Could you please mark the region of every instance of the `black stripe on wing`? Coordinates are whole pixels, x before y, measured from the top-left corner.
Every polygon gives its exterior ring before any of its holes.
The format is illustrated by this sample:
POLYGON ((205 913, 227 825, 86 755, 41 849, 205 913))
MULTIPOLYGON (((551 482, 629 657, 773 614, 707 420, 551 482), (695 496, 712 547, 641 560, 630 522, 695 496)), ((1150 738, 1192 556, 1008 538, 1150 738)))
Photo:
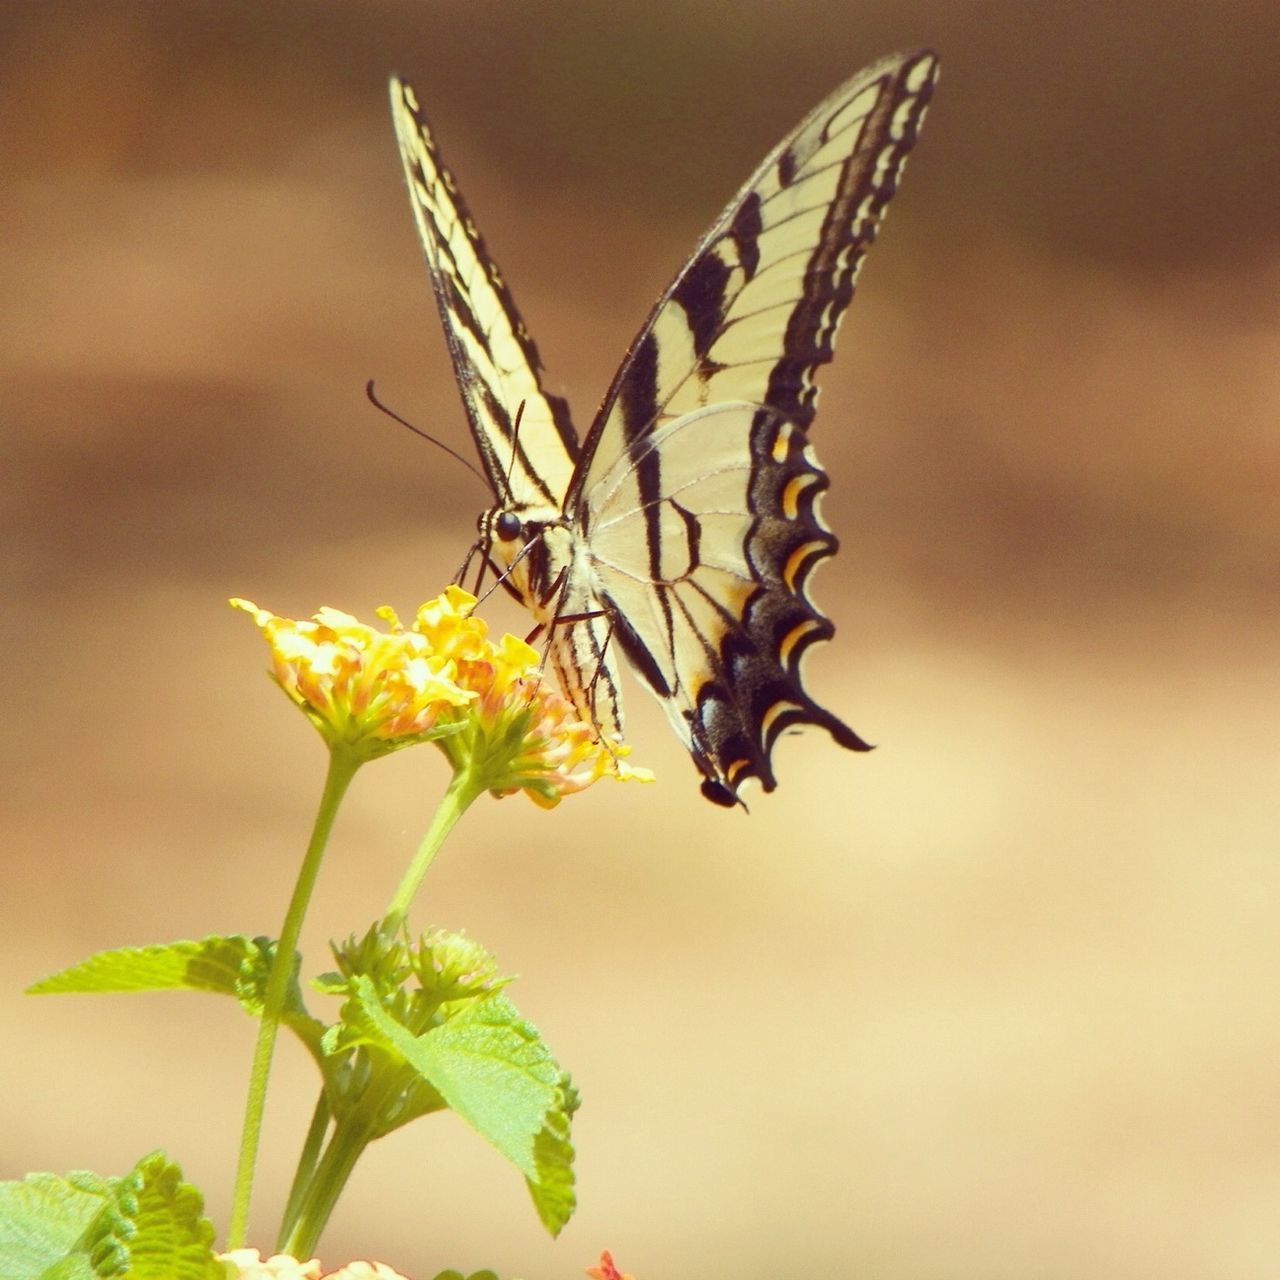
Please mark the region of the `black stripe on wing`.
POLYGON ((860 73, 825 100, 767 157, 717 221, 655 307, 631 347, 590 430, 565 504, 569 512, 616 455, 669 419, 724 399, 767 405, 806 428, 814 415, 816 369, 831 359, 837 327, 853 295, 857 274, 913 145, 936 81, 937 58, 927 50, 885 59, 860 73))
POLYGON ((409 189, 450 354, 475 441, 498 501, 519 507, 561 504, 577 454, 577 439, 565 400, 542 390, 540 356, 502 275, 489 253, 452 173, 443 161, 429 125, 410 85, 391 79, 392 112, 409 189), (518 438, 513 425, 520 414, 518 438))
POLYGON ((907 63, 901 68, 860 127, 861 137, 879 142, 874 165, 862 147, 844 161, 837 197, 828 206, 821 235, 804 272, 804 289, 788 318, 782 356, 771 370, 765 402, 806 426, 812 421, 817 390, 813 375, 818 367, 832 359, 837 328, 853 296, 858 271, 875 238, 880 220, 897 187, 898 176, 917 136, 919 124, 932 92, 934 72, 930 70, 920 89, 910 98, 899 98, 898 92, 913 70, 918 76, 923 69, 916 63, 907 63), (912 109, 900 118, 902 127, 895 132, 892 123, 906 105, 912 109))
MULTIPOLYGON (((807 595, 809 578, 819 563, 837 552, 838 541, 821 520, 817 504, 829 481, 811 452, 804 429, 764 408, 754 414, 750 430, 750 474, 746 490, 751 519, 739 556, 716 555, 717 521, 729 512, 699 512, 681 505, 678 492, 665 494, 644 510, 646 528, 667 521, 664 572, 651 574, 649 589, 660 613, 656 629, 647 632, 619 606, 609 591, 610 574, 601 571, 602 598, 615 626, 615 637, 638 673, 681 720, 682 737, 703 777, 703 794, 718 804, 735 805, 742 783, 754 776, 768 792, 777 785, 770 757, 779 735, 796 725, 811 724, 826 729, 842 747, 865 752, 870 746, 845 723, 814 701, 803 686, 802 663, 809 646, 832 637, 834 627, 807 595), (678 549, 671 546, 673 523, 682 529, 678 549)), ((634 463, 638 474, 646 462, 643 456, 634 463)))

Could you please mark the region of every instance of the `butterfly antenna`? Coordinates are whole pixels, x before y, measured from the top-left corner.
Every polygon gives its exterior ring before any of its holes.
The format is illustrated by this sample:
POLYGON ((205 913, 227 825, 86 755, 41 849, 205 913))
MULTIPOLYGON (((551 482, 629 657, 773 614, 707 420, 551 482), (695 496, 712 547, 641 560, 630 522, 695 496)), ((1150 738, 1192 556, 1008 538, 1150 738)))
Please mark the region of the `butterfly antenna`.
POLYGON ((374 406, 403 427, 438 447, 458 461, 487 487, 488 482, 478 469, 465 457, 448 445, 429 433, 411 423, 380 401, 375 392, 372 378, 366 385, 366 396, 374 406))

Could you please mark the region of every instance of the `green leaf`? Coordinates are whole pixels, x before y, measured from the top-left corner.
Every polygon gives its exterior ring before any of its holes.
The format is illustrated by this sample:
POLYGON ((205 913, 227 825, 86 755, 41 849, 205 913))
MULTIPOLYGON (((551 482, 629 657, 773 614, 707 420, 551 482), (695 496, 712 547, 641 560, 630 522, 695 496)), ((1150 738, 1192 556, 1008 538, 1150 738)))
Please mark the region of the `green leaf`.
MULTIPOLYGON (((184 940, 138 948, 120 948, 97 952, 76 965, 50 975, 27 988, 27 994, 112 993, 183 989, 233 996, 251 1016, 260 1017, 274 946, 269 939, 214 935, 198 941, 184 940)), ((325 1027, 307 1013, 297 981, 296 971, 290 985, 284 1020, 315 1053, 325 1027)))
POLYGON ((245 978, 260 968, 264 973, 269 960, 265 943, 240 936, 212 936, 199 941, 182 941, 139 948, 122 948, 97 952, 78 964, 53 974, 27 988, 29 994, 122 992, 170 989, 200 990, 239 997, 245 978))
POLYGON ((562 1072, 558 1085, 559 1103, 546 1113, 543 1127, 534 1140, 534 1158, 538 1173, 536 1178, 526 1178, 526 1183, 540 1220, 553 1236, 557 1235, 571 1217, 576 1207, 573 1168, 574 1151, 570 1138, 571 1119, 579 1104, 579 1098, 567 1075, 562 1072))
POLYGON ((62 1264, 79 1238, 110 1196, 113 1180, 100 1179, 91 1174, 74 1174, 66 1178, 46 1173, 34 1173, 22 1181, 0 1183, 0 1275, 7 1280, 31 1280, 48 1275, 51 1280, 55 1274, 51 1269, 62 1264))
POLYGON ((465 1276, 459 1271, 451 1269, 437 1274, 432 1280, 499 1280, 497 1273, 487 1269, 473 1273, 469 1276, 465 1276))
POLYGON ((570 1120, 578 1099, 536 1029, 522 1017, 502 992, 473 1002, 442 1025, 416 1037, 385 1012, 369 979, 358 977, 351 982, 356 1006, 343 1011, 348 1020, 357 1009, 360 1025, 352 1028, 356 1035, 397 1054, 443 1097, 447 1104, 501 1152, 525 1176, 541 1220, 554 1235, 564 1225, 574 1208, 570 1120))
POLYGON ((182 1181, 181 1169, 158 1151, 142 1159, 124 1182, 129 1192, 118 1196, 116 1204, 120 1216, 99 1215, 102 1231, 89 1254, 96 1259, 101 1253, 124 1254, 125 1266, 118 1273, 132 1280, 225 1280, 225 1270, 213 1254, 214 1227, 203 1215, 203 1198, 193 1186, 182 1181))
POLYGON ((214 1228, 202 1215, 202 1199, 195 1189, 181 1181, 181 1171, 158 1151, 140 1161, 127 1177, 108 1179, 80 1172, 64 1178, 38 1173, 19 1183, 0 1184, 0 1275, 6 1280, 101 1280, 127 1276, 129 1280, 224 1280, 225 1271, 213 1254, 214 1228))
POLYGON ((92 1265, 86 1255, 77 1253, 66 1257, 45 1271, 41 1273, 39 1280, 97 1280, 92 1265))

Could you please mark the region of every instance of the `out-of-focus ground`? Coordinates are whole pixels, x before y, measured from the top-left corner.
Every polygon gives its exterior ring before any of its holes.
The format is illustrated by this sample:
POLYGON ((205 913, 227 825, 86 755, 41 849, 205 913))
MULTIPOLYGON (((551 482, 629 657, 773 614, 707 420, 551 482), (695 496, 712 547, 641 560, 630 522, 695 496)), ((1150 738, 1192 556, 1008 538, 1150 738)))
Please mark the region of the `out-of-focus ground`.
MULTIPOLYGON (((0 1177, 32 1168, 122 1170, 157 1144, 179 1159, 224 1223, 251 1027, 233 1007, 191 996, 24 999, 22 985, 97 948, 223 931, 274 933, 320 785, 323 752, 263 676, 265 650, 225 597, 246 594, 281 612, 412 606, 440 588, 466 547, 483 494, 463 470, 368 407, 363 384, 464 450, 469 446, 402 186, 383 88, 392 69, 412 77, 562 391, 584 427, 630 336, 699 233, 764 152, 833 85, 886 50, 928 43, 944 57, 940 93, 824 380, 815 440, 834 482, 824 511, 845 545, 817 582, 840 634, 810 665, 813 687, 880 750, 854 758, 814 732, 779 748, 780 790, 742 814, 712 809, 655 707, 631 697, 634 758, 660 771, 653 789, 600 787, 546 815, 519 798, 478 806, 429 878, 417 921, 465 927, 524 976, 512 994, 581 1084, 578 1216, 555 1244, 541 1234, 517 1176, 451 1117, 391 1137, 362 1166, 325 1245, 327 1259, 375 1252, 424 1277, 449 1264, 544 1280, 574 1276, 606 1246, 643 1280, 677 1276, 1264 1280, 1280 1255, 1280 850, 1277 839, 1280 342, 1280 8, 1270 3, 555 4, 183 3, 8 5, 0 15, 0 443, 8 731, 4 736, 0 1177)), ((446 777, 433 752, 409 752, 361 775, 336 835, 305 941, 313 969, 328 936, 362 927, 380 911, 446 777)), ((314 1092, 309 1067, 290 1043, 280 1057, 257 1220, 266 1243, 314 1092)))

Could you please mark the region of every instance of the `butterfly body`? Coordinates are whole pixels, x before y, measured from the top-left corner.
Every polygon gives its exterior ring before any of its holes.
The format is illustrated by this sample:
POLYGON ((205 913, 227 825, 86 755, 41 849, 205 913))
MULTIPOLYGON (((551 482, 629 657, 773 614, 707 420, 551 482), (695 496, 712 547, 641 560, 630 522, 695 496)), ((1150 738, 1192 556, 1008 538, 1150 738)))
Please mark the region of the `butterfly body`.
POLYGON ((411 88, 392 80, 392 108, 412 201, 470 425, 496 501, 481 519, 481 534, 511 588, 547 632, 550 663, 580 713, 606 737, 621 736, 618 654, 658 699, 704 778, 703 793, 719 804, 737 804, 739 788, 751 776, 773 789, 772 748, 785 729, 806 723, 823 727, 845 748, 867 750, 867 743, 805 692, 800 667, 806 650, 834 630, 806 594, 807 578, 839 545, 818 511, 827 480, 807 439, 817 393, 812 373, 831 357, 835 331, 932 91, 937 58, 924 51, 883 59, 831 95, 770 153, 696 248, 633 342, 581 445, 564 401, 542 390, 537 350, 434 142, 411 88))

